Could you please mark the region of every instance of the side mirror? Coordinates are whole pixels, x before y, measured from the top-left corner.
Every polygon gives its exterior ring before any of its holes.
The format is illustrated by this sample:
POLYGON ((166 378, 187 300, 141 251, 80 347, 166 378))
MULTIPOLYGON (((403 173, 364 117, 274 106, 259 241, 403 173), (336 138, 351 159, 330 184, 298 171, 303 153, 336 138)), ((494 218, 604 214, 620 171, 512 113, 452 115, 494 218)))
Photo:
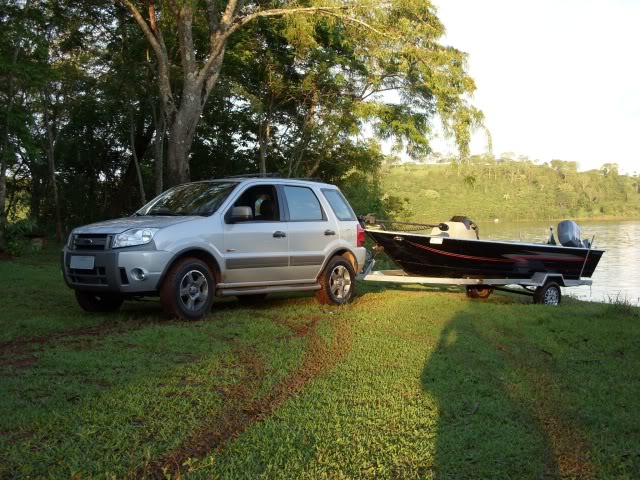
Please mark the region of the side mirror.
POLYGON ((251 207, 245 206, 238 206, 232 208, 231 217, 231 222, 236 223, 251 220, 253 219, 253 215, 251 207))

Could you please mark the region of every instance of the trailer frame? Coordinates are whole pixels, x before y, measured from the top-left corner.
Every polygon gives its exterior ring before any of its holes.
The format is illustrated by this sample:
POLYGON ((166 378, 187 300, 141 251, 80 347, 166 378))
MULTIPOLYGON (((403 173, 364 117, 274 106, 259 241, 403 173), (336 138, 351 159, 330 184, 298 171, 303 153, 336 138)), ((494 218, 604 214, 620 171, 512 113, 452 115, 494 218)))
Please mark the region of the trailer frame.
POLYGON ((517 294, 533 296, 535 303, 551 305, 558 305, 561 300, 560 287, 573 287, 592 284, 592 278, 566 279, 562 274, 542 272, 537 272, 531 277, 522 279, 510 278, 451 278, 416 276, 408 274, 402 270, 382 270, 374 271, 375 257, 357 278, 361 281, 402 284, 438 285, 451 285, 466 286, 467 294, 470 298, 486 299, 493 290, 504 291, 517 294), (477 292, 489 292, 484 295, 476 296, 477 292), (506 288, 513 286, 522 289, 506 288))

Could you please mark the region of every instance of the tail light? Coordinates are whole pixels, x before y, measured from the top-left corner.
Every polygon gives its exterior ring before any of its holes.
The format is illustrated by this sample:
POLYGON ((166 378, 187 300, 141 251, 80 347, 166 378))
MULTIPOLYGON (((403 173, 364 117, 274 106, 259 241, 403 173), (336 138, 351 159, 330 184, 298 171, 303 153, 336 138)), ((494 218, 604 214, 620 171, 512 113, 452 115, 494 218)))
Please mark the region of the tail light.
POLYGON ((357 247, 363 247, 365 243, 365 231, 363 227, 359 224, 357 226, 357 247))

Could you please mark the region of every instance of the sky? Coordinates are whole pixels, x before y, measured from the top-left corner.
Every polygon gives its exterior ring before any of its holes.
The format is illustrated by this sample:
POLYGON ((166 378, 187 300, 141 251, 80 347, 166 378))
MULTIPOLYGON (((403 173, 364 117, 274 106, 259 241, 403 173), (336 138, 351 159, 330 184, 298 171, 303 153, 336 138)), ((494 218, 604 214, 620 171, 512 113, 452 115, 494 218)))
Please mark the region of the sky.
MULTIPOLYGON (((493 137, 493 153, 512 152, 543 161, 557 159, 578 161, 581 170, 596 168, 606 162, 617 162, 625 173, 640 172, 640 0, 432 0, 447 31, 443 42, 469 53, 469 70, 478 87, 472 102, 484 112, 486 124, 493 137)), ((487 149, 484 135, 476 134, 472 143, 472 153, 481 153, 487 149)), ((450 152, 454 148, 441 139, 433 143, 434 150, 450 152)))

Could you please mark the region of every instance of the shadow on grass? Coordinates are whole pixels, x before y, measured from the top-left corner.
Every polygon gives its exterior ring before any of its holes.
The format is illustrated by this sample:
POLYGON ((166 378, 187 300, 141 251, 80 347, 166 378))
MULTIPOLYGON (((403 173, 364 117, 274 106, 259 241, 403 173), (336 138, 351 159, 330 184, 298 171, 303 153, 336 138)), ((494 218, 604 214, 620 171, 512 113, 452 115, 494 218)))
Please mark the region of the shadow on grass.
POLYGON ((435 400, 439 409, 434 460, 431 473, 440 478, 558 478, 559 471, 544 427, 531 408, 531 399, 526 392, 513 387, 511 375, 513 367, 497 346, 492 344, 476 329, 473 313, 459 312, 444 327, 436 347, 426 361, 421 377, 422 386, 435 400))
POLYGON ((572 405, 567 403, 567 397, 560 378, 556 377, 555 360, 552 354, 536 345, 534 341, 500 324, 499 320, 488 319, 469 312, 459 312, 445 325, 436 347, 427 359, 421 376, 422 386, 437 401, 439 412, 433 469, 438 478, 594 478, 595 468, 591 461, 591 447, 584 432, 573 422, 572 405))

